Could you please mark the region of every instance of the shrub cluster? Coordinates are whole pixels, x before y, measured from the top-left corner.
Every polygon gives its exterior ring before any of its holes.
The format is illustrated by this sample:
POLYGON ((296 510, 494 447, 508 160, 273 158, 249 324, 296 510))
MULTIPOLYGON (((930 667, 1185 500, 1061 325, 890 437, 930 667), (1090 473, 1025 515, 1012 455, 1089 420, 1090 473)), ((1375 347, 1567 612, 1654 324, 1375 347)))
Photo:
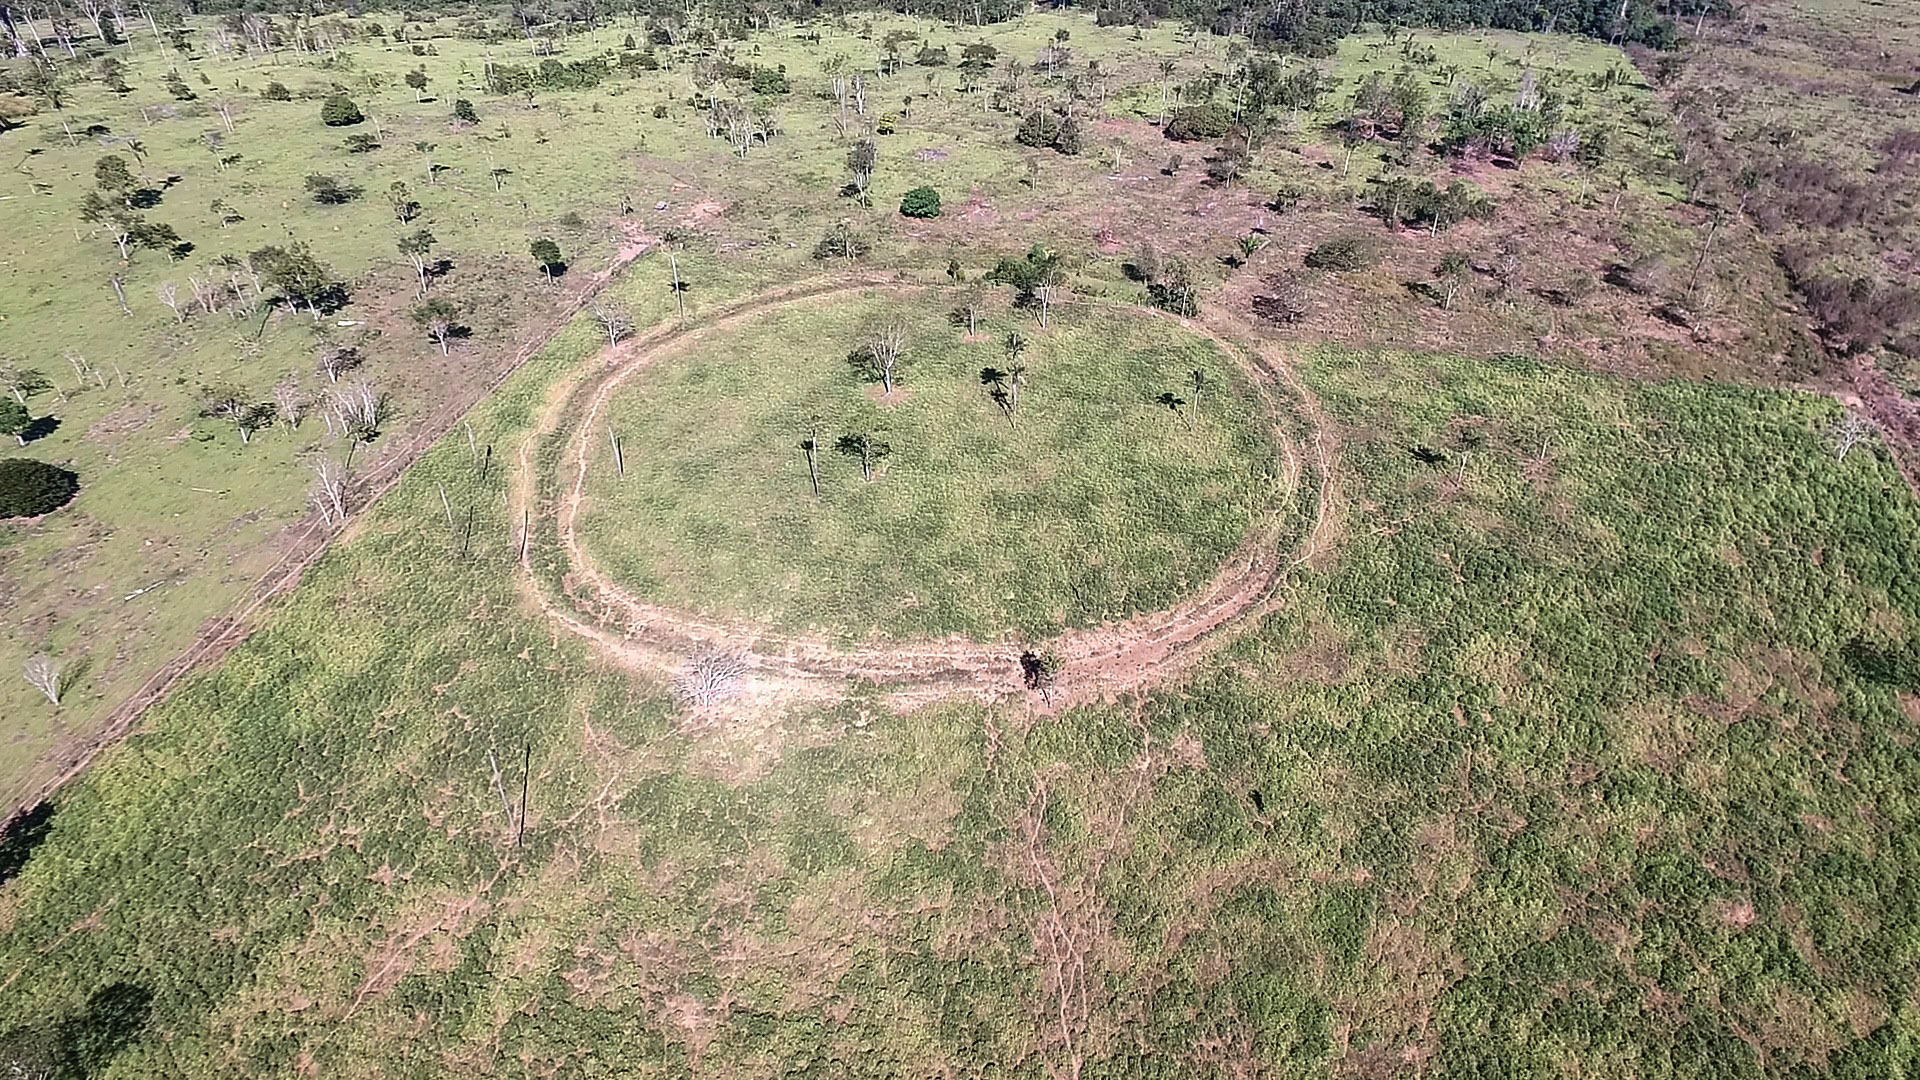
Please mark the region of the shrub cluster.
POLYGON ((39 516, 59 508, 71 500, 79 488, 77 475, 69 470, 32 458, 10 457, 0 460, 0 518, 39 516))

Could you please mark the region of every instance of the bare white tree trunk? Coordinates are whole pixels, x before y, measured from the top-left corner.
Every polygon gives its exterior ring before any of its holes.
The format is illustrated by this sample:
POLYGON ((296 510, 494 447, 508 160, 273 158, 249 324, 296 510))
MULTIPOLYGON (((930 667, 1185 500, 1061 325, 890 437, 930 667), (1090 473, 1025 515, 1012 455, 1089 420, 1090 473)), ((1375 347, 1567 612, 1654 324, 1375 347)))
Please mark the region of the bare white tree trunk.
POLYGON ((61 668, 52 658, 44 654, 37 654, 26 662, 23 673, 26 680, 32 687, 47 697, 50 703, 57 707, 64 688, 61 677, 61 668))
POLYGON ((310 497, 325 523, 331 525, 342 523, 345 519, 348 479, 347 467, 330 459, 322 458, 313 462, 312 467, 316 477, 310 497))

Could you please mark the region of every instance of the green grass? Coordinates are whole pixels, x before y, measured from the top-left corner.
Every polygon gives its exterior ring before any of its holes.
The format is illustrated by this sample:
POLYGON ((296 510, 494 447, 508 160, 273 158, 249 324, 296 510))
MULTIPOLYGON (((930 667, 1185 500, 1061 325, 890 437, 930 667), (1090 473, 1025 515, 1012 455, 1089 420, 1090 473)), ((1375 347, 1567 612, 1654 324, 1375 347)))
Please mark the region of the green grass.
MULTIPOLYGON (((976 267, 1044 240, 1078 261, 1083 289, 1136 296, 1111 253, 1080 250, 1109 226, 1128 245, 1178 223, 1177 247, 1203 270, 1252 219, 1228 198, 1221 213, 1192 214, 1221 200, 1154 171, 1172 148, 1141 120, 1158 108, 1160 57, 1176 59, 1176 83, 1190 86, 1229 65, 1233 44, 1166 23, 1140 33, 1064 13, 1039 13, 1014 22, 960 30, 899 16, 824 25, 819 43, 788 29, 727 43, 739 61, 787 68, 794 92, 766 101, 782 123, 775 145, 736 158, 692 110, 689 50, 659 50, 669 69, 613 78, 593 91, 540 92, 534 102, 489 96, 476 85, 486 62, 534 64, 533 46, 518 34, 487 44, 459 36, 453 20, 411 29, 428 56, 367 31, 395 17, 323 18, 331 33, 358 35, 333 51, 221 55, 211 19, 191 22, 193 51, 183 55, 132 26, 133 45, 115 48, 133 92, 116 96, 94 77, 90 57, 65 66, 72 139, 49 109, 0 139, 17 151, 14 187, 0 201, 0 230, 37 241, 17 246, 0 287, 0 357, 49 372, 66 392, 34 399, 61 426, 27 451, 78 470, 85 487, 72 509, 32 529, 0 528, 0 556, 17 616, 0 636, 0 671, 44 650, 85 671, 56 715, 18 679, 0 680, 0 711, 23 720, 0 743, 0 791, 25 790, 56 743, 81 737, 272 562, 276 541, 306 508, 307 458, 330 447, 311 424, 239 445, 231 425, 195 416, 202 384, 236 381, 263 396, 289 376, 317 394, 311 319, 195 316, 176 324, 157 291, 266 244, 304 240, 352 286, 356 299, 329 333, 361 342, 370 379, 393 394, 398 430, 430 411, 446 387, 473 379, 473 344, 504 352, 537 303, 528 240, 550 234, 581 276, 598 269, 614 243, 612 219, 630 206, 641 230, 696 223, 698 251, 719 260, 691 295, 722 295, 720 261, 799 262, 830 220, 850 219, 892 264, 941 267, 952 256, 976 267), (1084 155, 1033 154, 1010 141, 1020 114, 1061 98, 1067 76, 1028 73, 995 110, 991 88, 962 95, 956 70, 917 67, 872 82, 873 112, 895 115, 897 133, 881 136, 871 209, 844 198, 846 144, 831 124, 824 67, 838 56, 869 65, 882 36, 900 28, 951 48, 983 40, 1029 66, 1055 32, 1069 31, 1076 73, 1098 59, 1113 125, 1091 125, 1084 155), (180 264, 144 250, 123 267, 107 235, 79 223, 75 212, 101 155, 127 152, 120 138, 138 138, 162 201, 146 213, 196 246, 180 264), (464 309, 474 337, 443 366, 409 316, 411 273, 392 248, 399 234, 424 224, 454 268, 436 288, 464 309), (337 85, 371 118, 354 129, 328 129, 319 122, 320 96, 337 85), (302 188, 308 173, 331 173, 366 193, 344 206, 316 206, 302 188), (945 216, 917 223, 894 212, 901 192, 925 184, 942 192, 945 216), (390 215, 384 193, 395 180, 409 185, 425 216, 404 228, 390 215), (176 102, 160 81, 176 67, 198 98, 176 102), (380 148, 351 155, 342 140, 378 127, 380 148), (85 388, 65 354, 85 357, 106 377, 85 388), (451 125, 453 99, 473 100, 480 124, 451 125), (432 80, 424 103, 400 80, 417 66, 432 80), (203 138, 212 132, 240 162, 223 171, 203 138), (429 142, 442 171, 430 186, 417 142, 429 142), (133 313, 123 316, 106 282, 120 276, 133 313), (268 81, 287 84, 295 102, 261 100, 268 81), (224 228, 210 205, 219 198, 243 219, 224 228), (511 170, 498 193, 487 175, 495 166, 511 170), (1040 162, 1035 187, 1027 186, 1027 158, 1040 162), (235 127, 228 133, 216 105, 229 106, 235 127)), ((1489 65, 1481 35, 1422 35, 1448 62, 1485 67, 1503 95, 1525 59, 1575 75, 1617 62, 1618 51, 1565 38, 1492 36, 1503 57, 1489 65)), ((1346 178, 1279 151, 1265 155, 1248 191, 1302 182, 1350 217, 1354 196, 1383 166, 1369 149, 1346 178)), ((1401 62, 1365 35, 1347 40, 1327 68, 1343 85, 1298 136, 1326 153, 1338 150, 1326 130, 1366 69, 1401 62)), ((619 52, 629 25, 563 38, 562 60, 619 52)), ((1640 110, 1651 97, 1628 86, 1578 109, 1583 118, 1640 110)), ((1575 178, 1534 167, 1545 197, 1562 198, 1575 178)), ((1645 156, 1663 153, 1658 135, 1648 135, 1645 156)))
MULTIPOLYGON (((578 1075, 919 1075, 930 1069, 1035 1077, 1064 1062, 1044 960, 1054 893, 1071 898, 1093 997, 1073 1036, 1089 1077, 1195 1076, 1228 1068, 1309 1077, 1412 1054, 1435 1076, 1762 1077, 1805 1063, 1818 1075, 1899 1076, 1920 909, 1906 866, 1915 843, 1911 738, 1920 510, 1873 447, 1836 461, 1819 436, 1833 408, 1815 397, 1680 384, 1633 385, 1526 363, 1327 350, 1302 358, 1306 378, 1341 427, 1344 540, 1323 567, 1294 576, 1275 614, 1185 683, 1141 700, 1034 719, 1017 707, 940 707, 897 718, 869 702, 684 728, 667 697, 530 618, 514 583, 499 472, 476 477, 462 437, 437 449, 228 664, 196 680, 60 799, 48 838, 0 893, 0 1030, 79 1014, 95 989, 124 979, 154 994, 147 1026, 97 1077, 292 1075, 303 1059, 344 1077, 554 1069, 578 1075), (532 818, 521 849, 491 785, 487 751, 497 750, 511 792, 530 743, 532 818), (480 521, 467 560, 436 522, 440 483, 480 521)), ((504 447, 526 431, 552 380, 595 348, 582 326, 474 415, 477 437, 504 447)))
POLYGON ((591 466, 580 526, 585 551, 617 582, 653 602, 852 638, 961 634, 990 638, 1010 629, 1040 635, 1168 605, 1203 582, 1272 501, 1280 472, 1262 401, 1219 347, 1164 320, 1095 304, 1057 315, 1050 330, 1006 316, 981 320, 976 342, 948 323, 940 304, 957 294, 936 290, 921 295, 837 297, 785 306, 662 355, 613 391, 601 420, 621 433, 625 472, 619 476, 598 429, 588 433, 591 466), (847 360, 869 330, 893 318, 909 328, 897 400, 886 401, 847 360), (1011 425, 980 379, 984 367, 1008 368, 1003 342, 1010 331, 1027 339, 1025 387, 1011 425), (866 482, 857 455, 835 447, 840 437, 868 432, 891 448, 866 482), (810 417, 820 416, 820 498, 812 497, 804 442, 810 417), (1172 393, 1183 403, 1176 413, 1155 399, 1172 393))

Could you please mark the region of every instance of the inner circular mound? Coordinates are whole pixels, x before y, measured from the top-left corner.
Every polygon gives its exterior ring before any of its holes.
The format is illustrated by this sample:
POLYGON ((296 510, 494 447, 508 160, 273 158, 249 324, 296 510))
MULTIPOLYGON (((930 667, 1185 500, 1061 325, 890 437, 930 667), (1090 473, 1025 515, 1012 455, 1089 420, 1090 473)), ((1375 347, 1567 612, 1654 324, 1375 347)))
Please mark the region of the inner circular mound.
POLYGON ((647 354, 609 388, 582 443, 589 451, 574 527, 582 556, 618 588, 648 603, 851 642, 956 634, 981 640, 1053 634, 1170 606, 1208 580, 1257 522, 1281 511, 1282 455, 1270 406, 1243 369, 1214 342, 1163 318, 1123 306, 1092 303, 1042 330, 1027 313, 981 311, 970 334, 956 291, 874 291, 788 303, 647 354), (894 392, 884 393, 865 349, 887 327, 904 331, 894 392))

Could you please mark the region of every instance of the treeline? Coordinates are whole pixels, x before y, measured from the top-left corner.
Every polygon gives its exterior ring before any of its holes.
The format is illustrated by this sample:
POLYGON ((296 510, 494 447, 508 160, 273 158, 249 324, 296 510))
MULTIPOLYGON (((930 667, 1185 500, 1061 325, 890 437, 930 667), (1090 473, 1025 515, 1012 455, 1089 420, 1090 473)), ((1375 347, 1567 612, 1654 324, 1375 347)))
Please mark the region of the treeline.
MULTIPOLYGON (((1525 0, 1103 0, 1087 3, 1102 24, 1148 25, 1160 18, 1180 18, 1221 35, 1238 33, 1280 50, 1319 56, 1330 55, 1337 41, 1368 23, 1449 30, 1479 28, 1570 33, 1664 50, 1677 46, 1680 34, 1673 17, 1696 15, 1704 2, 1712 11, 1724 8, 1727 0, 1626 0, 1525 0)), ((699 19, 739 31, 871 12, 899 12, 972 26, 1010 20, 1032 9, 1022 0, 709 0, 699 10, 699 19)), ((516 29, 557 24, 584 29, 619 20, 650 19, 661 25, 687 22, 689 8, 678 0, 514 0, 494 7, 502 21, 516 29)), ((474 7, 449 5, 443 13, 418 5, 377 0, 186 0, 179 10, 193 14, 276 13, 311 15, 327 11, 398 11, 416 21, 441 15, 474 17, 474 7)))

